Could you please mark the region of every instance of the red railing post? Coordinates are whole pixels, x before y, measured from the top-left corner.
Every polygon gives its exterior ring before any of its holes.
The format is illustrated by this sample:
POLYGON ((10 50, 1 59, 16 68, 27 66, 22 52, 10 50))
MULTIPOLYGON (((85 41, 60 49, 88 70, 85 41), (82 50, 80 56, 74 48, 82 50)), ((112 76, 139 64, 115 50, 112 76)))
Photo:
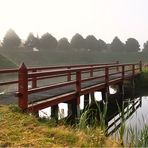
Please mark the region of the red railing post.
POLYGON ((135 72, 135 64, 132 64, 132 74, 134 78, 135 72))
POLYGON ((122 66, 122 81, 124 81, 125 70, 125 66, 123 64, 122 66))
MULTIPOLYGON (((67 81, 71 81, 71 72, 68 72, 67 79, 67 81)), ((68 67, 66 68, 70 70, 71 68, 72 67, 68 67)))
POLYGON ((19 69, 18 74, 19 84, 18 88, 19 96, 18 102, 19 106, 22 110, 26 110, 28 105, 28 78, 27 74, 28 72, 26 67, 24 63, 23 63, 19 69))
POLYGON ((140 61, 139 64, 139 69, 141 73, 142 71, 142 61, 140 61))
MULTIPOLYGON (((91 69, 90 72, 90 77, 93 77, 93 69, 91 69)), ((90 67, 93 68, 93 66, 90 67)))
POLYGON ((81 104, 80 103, 80 99, 81 85, 81 71, 77 71, 76 74, 76 89, 77 101, 77 105, 81 104))
MULTIPOLYGON (((37 86, 37 79, 38 78, 34 77, 32 79, 32 88, 36 88, 37 86)), ((33 69, 32 72, 37 72, 37 70, 35 69, 33 69)))
POLYGON ((110 86, 109 85, 109 67, 105 67, 105 79, 106 87, 110 86))
MULTIPOLYGON (((118 65, 116 70, 119 71, 119 68, 118 65)), ((119 63, 119 61, 116 61, 117 66, 119 63)))

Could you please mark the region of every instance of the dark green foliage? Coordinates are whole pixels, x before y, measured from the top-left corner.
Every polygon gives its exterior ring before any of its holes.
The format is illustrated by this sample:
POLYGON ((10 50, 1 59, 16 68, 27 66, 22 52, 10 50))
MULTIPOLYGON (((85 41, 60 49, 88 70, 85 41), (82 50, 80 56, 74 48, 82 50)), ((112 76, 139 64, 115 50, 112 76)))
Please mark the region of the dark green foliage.
POLYGON ((148 52, 148 42, 147 40, 145 44, 144 42, 144 45, 143 52, 148 52))
POLYGON ((139 43, 136 39, 132 38, 128 38, 130 39, 127 39, 125 46, 125 50, 128 52, 136 52, 140 51, 140 47, 139 43))
POLYGON ((99 50, 99 44, 97 39, 92 35, 88 35, 85 40, 85 48, 88 49, 95 50, 99 50))
POLYGON ((49 33, 45 33, 44 36, 43 34, 40 40, 40 48, 43 49, 55 49, 57 46, 57 41, 55 37, 54 37, 50 34, 49 33))
POLYGON ((70 43, 69 43, 67 38, 62 38, 58 41, 57 48, 57 49, 61 50, 62 49, 63 50, 70 49, 71 46, 70 43))
POLYGON ((108 50, 108 46, 107 45, 103 40, 99 39, 98 42, 99 46, 99 50, 105 52, 108 50))
POLYGON ((71 40, 71 44, 72 48, 78 48, 76 49, 85 48, 85 41, 83 37, 79 34, 78 33, 74 35, 71 40))
POLYGON ((14 30, 10 29, 9 29, 6 34, 3 40, 3 44, 2 42, 3 47, 8 48, 18 48, 19 47, 21 43, 21 39, 19 37, 15 32, 14 30))
POLYGON ((39 38, 34 36, 33 33, 29 33, 29 34, 26 41, 25 42, 24 46, 27 47, 32 48, 36 47, 37 49, 39 46, 39 38))
POLYGON ((125 50, 124 45, 125 47, 124 43, 122 43, 118 37, 115 37, 110 45, 110 47, 111 51, 116 52, 124 52, 125 50))

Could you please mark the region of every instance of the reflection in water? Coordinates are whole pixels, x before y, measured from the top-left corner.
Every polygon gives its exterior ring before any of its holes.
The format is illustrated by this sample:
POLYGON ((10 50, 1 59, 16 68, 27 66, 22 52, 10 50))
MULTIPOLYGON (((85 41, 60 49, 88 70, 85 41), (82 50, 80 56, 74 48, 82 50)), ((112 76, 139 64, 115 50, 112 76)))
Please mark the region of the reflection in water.
MULTIPOLYGON (((140 98, 135 98, 137 99, 127 101, 125 100, 122 101, 122 105, 121 103, 119 106, 115 104, 113 107, 115 109, 110 109, 108 106, 108 113, 106 119, 107 126, 106 133, 108 135, 112 134, 120 127, 121 123, 123 120, 129 123, 134 119, 131 117, 135 116, 135 114, 137 111, 140 106, 141 108, 142 102, 142 97, 138 97, 140 98)), ((126 122, 125 124, 127 124, 126 122)), ((118 103, 119 105, 119 102, 118 103)), ((110 107, 110 104, 109 105, 110 107)), ((137 121, 137 118, 136 119, 137 121)))
MULTIPOLYGON (((148 123, 147 118, 148 120, 148 97, 141 97, 141 95, 138 91, 138 93, 135 93, 135 90, 130 88, 130 89, 125 90, 125 95, 116 93, 116 90, 110 88, 110 94, 113 94, 109 96, 107 107, 107 112, 105 121, 106 125, 106 134, 109 135, 113 134, 113 133, 118 135, 119 134, 118 130, 121 124, 121 116, 124 117, 125 122, 125 126, 128 127, 132 126, 132 127, 136 126, 137 129, 140 130, 142 129, 145 123, 148 123), (122 114, 118 112, 120 112, 121 109, 122 114)), ((66 117, 67 117, 68 111, 68 105, 65 103, 60 103, 59 106, 59 119, 66 117)), ((39 114, 40 117, 46 117, 50 118, 51 113, 51 109, 50 107, 40 111, 39 114)), ((95 92, 95 98, 97 103, 99 103, 103 111, 103 107, 104 101, 103 103, 101 92, 95 92)), ((80 109, 83 110, 84 108, 84 96, 81 96, 80 103, 80 109)), ((97 109, 98 108, 94 105, 91 106, 95 108, 93 109, 97 109)))

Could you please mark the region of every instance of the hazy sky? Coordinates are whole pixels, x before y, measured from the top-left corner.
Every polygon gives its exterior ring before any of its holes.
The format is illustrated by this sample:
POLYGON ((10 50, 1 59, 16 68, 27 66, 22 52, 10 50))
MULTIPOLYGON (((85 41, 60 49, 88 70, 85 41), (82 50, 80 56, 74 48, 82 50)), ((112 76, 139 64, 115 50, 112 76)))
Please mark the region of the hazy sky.
POLYGON ((108 43, 110 43, 115 36, 117 36, 124 42, 130 37, 136 38, 142 46, 148 39, 148 0, 0 0, 0 39, 2 39, 8 29, 10 28, 14 29, 19 36, 25 40, 29 32, 38 33, 40 37, 43 33, 49 32, 58 39, 62 37, 66 37, 70 40, 72 36, 76 33, 80 33, 85 37, 88 35, 93 34, 98 39, 102 39, 108 43))

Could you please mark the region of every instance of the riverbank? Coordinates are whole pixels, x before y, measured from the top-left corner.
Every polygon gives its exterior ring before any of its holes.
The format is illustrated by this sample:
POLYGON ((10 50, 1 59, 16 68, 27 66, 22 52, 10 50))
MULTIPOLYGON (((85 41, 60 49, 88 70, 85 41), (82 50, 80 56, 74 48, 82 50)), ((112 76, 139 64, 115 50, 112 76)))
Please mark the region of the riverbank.
POLYGON ((19 147, 17 146, 26 147, 47 147, 45 146, 52 147, 99 147, 103 146, 110 147, 121 146, 121 145, 110 138, 106 138, 103 133, 103 131, 99 128, 86 128, 85 130, 78 127, 73 127, 66 125, 61 122, 58 125, 54 122, 49 120, 41 119, 43 120, 39 119, 36 118, 32 115, 25 114, 21 112, 17 106, 0 106, 0 128, 1 126, 0 135, 0 147, 19 147))

